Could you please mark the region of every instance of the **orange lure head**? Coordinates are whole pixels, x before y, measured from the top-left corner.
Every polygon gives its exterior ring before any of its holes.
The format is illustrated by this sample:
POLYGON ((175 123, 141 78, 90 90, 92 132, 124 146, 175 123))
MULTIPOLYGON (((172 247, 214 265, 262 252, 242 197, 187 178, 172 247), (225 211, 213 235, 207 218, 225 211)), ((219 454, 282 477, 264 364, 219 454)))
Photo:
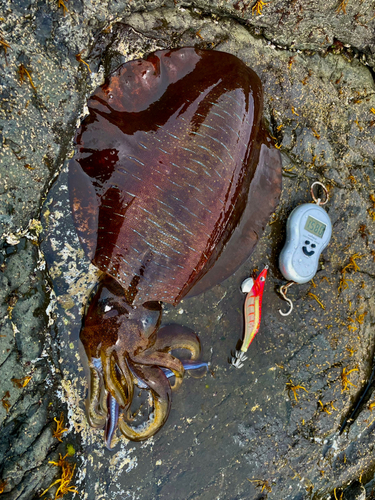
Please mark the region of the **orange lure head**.
POLYGON ((262 298, 263 293, 268 270, 268 266, 265 266, 265 267, 260 273, 256 279, 253 286, 253 294, 258 297, 262 298))

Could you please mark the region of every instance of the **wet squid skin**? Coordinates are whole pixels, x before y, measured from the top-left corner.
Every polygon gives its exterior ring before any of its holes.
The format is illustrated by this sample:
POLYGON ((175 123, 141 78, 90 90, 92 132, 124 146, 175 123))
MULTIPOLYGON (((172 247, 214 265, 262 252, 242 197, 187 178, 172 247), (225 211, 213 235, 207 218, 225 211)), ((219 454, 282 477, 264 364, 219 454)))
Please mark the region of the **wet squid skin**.
POLYGON ((88 100, 89 113, 76 134, 76 153, 69 166, 69 192, 74 222, 82 247, 91 261, 104 275, 88 309, 80 337, 85 348, 90 368, 89 420, 93 426, 104 427, 109 409, 106 434, 109 445, 118 419, 118 428, 128 438, 134 440, 147 439, 160 429, 167 419, 171 403, 171 390, 181 384, 184 374, 184 364, 170 352, 181 347, 189 351, 192 362, 200 359, 200 343, 195 333, 181 327, 161 328, 161 302, 177 305, 183 297, 200 293, 229 277, 250 255, 278 201, 281 189, 281 159, 262 123, 262 87, 258 76, 234 55, 185 47, 181 49, 157 51, 143 60, 132 61, 120 66, 88 100), (141 430, 134 427, 128 415, 136 385, 146 385, 152 398, 154 417, 141 430), (175 375, 172 388, 167 375, 171 372, 175 375))
MULTIPOLYGON (((108 392, 107 399, 107 415, 105 427, 105 442, 106 446, 110 451, 112 448, 112 440, 118 425, 119 413, 119 405, 114 397, 108 392)), ((185 371, 208 369, 208 362, 189 360, 183 360, 182 363, 184 367, 185 371)), ((168 379, 172 378, 175 374, 170 370, 165 368, 161 368, 168 379)), ((148 387, 145 383, 138 379, 136 383, 139 388, 144 389, 148 389, 148 387)))
POLYGON ((166 326, 158 330, 162 314, 161 303, 150 302, 138 307, 130 305, 126 298, 123 290, 116 281, 109 277, 104 277, 88 308, 80 336, 88 358, 91 379, 88 412, 90 424, 95 427, 106 427, 105 436, 106 445, 110 448, 113 434, 118 426, 123 435, 129 439, 137 441, 149 438, 164 424, 169 414, 171 403, 171 390, 180 386, 186 368, 192 370, 208 365, 199 361, 201 350, 199 338, 188 328, 177 325, 166 326), (133 398, 135 386, 149 389, 152 397, 155 418, 139 431, 129 424, 129 411, 133 398), (176 349, 186 349, 190 354, 190 360, 182 362, 170 353, 176 349), (171 386, 169 379, 174 375, 175 383, 171 386))

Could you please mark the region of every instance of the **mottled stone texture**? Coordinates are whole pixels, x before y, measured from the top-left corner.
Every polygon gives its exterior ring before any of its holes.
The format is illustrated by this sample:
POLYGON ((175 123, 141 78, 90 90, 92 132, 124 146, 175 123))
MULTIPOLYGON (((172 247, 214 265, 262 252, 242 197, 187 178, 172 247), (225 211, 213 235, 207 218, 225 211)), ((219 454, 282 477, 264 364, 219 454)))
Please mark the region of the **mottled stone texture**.
POLYGON ((228 2, 94 1, 66 0, 66 16, 55 1, 3 0, 0 27, 1 102, 0 221, 2 225, 0 333, 1 420, 0 441, 2 499, 35 499, 62 471, 47 462, 66 452, 66 444, 74 444, 77 469, 74 481, 83 499, 263 499, 322 499, 347 498, 374 497, 374 414, 368 407, 375 397, 371 395, 347 434, 336 436, 372 371, 374 348, 375 204, 371 196, 375 194, 374 164, 375 92, 373 75, 375 6, 368 0, 348 3, 332 2, 272 1, 263 6, 262 16, 252 12, 255 2, 228 2), (265 89, 264 113, 270 132, 276 139, 283 155, 284 185, 280 206, 250 261, 224 284, 165 312, 165 318, 194 328, 200 336, 213 373, 200 380, 188 378, 174 400, 169 422, 153 440, 142 445, 120 444, 113 454, 103 450, 101 431, 92 432, 85 423, 83 402, 86 391, 84 365, 77 339, 81 320, 81 307, 96 276, 83 257, 70 217, 65 171, 50 191, 51 182, 73 150, 72 138, 87 96, 102 82, 103 76, 123 62, 155 50, 192 44, 234 53, 259 74, 265 89), (310 200, 309 185, 317 179, 329 186, 331 199, 327 206, 333 225, 333 236, 314 281, 288 290, 296 308, 291 316, 282 319, 277 310, 285 306, 275 291, 283 281, 276 262, 284 241, 286 217, 296 205, 310 200), (240 283, 254 267, 261 268, 267 262, 271 265, 263 301, 262 326, 242 370, 231 368, 226 360, 242 333, 240 283), (54 420, 68 407, 70 432, 60 444, 52 435, 54 420), (49 269, 46 273, 32 228, 48 193, 40 236, 49 269), (339 294, 341 271, 356 253, 358 269, 351 265, 339 294), (343 391, 342 369, 350 372, 348 390, 343 391), (26 73, 21 84, 19 66, 29 71, 35 90, 26 73), (25 388, 13 380, 32 376, 25 388), (299 389, 297 402, 290 387, 301 385, 307 390, 299 389), (75 58, 78 53, 90 66, 92 73, 75 58))

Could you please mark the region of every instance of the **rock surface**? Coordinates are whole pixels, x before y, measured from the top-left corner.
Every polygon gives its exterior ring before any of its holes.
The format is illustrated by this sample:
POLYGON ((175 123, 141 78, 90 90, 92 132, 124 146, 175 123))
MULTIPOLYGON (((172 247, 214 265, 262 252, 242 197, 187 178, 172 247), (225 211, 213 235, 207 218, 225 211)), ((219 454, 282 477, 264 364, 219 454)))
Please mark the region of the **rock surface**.
POLYGON ((78 464, 73 479, 81 499, 228 499, 374 499, 374 441, 375 415, 370 408, 374 395, 364 403, 349 430, 338 436, 341 424, 352 411, 372 371, 374 354, 375 202, 375 90, 373 69, 375 64, 375 9, 373 3, 274 1, 253 10, 255 1, 202 0, 194 2, 66 0, 67 13, 55 0, 4 0, 0 23, 1 106, 0 221, 1 228, 0 391, 0 490, 3 499, 35 499, 61 475, 61 468, 49 463, 74 448, 70 462, 78 464), (85 365, 78 339, 84 302, 97 278, 95 269, 86 261, 74 231, 67 197, 66 166, 73 149, 74 130, 84 113, 85 99, 117 65, 155 50, 185 45, 213 48, 237 55, 259 74, 265 89, 264 117, 283 155, 284 185, 280 205, 250 260, 230 279, 205 294, 164 310, 164 321, 188 325, 199 333, 213 372, 202 379, 187 378, 174 396, 170 418, 160 433, 144 444, 120 442, 112 454, 103 448, 102 431, 93 431, 86 423, 83 403, 87 389, 85 365), (313 283, 292 287, 288 293, 295 306, 292 316, 281 318, 277 309, 287 307, 276 292, 283 281, 276 262, 284 242, 286 217, 297 204, 310 201, 309 188, 314 180, 325 182, 331 195, 327 208, 333 224, 333 235, 313 283), (264 296, 262 326, 242 370, 229 366, 228 358, 241 336, 243 298, 238 286, 254 267, 261 268, 267 261, 271 267, 264 296), (63 410, 68 431, 59 442, 52 434, 63 410), (342 380, 349 371, 347 389, 342 380))

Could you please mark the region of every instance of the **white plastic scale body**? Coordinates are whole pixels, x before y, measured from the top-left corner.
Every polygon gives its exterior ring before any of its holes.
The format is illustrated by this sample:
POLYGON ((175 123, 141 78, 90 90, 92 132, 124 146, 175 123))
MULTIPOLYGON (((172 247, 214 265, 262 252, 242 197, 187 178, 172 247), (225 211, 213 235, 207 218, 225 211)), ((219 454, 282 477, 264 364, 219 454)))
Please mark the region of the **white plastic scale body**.
POLYGON ((294 208, 287 221, 287 233, 285 245, 279 256, 279 266, 282 273, 285 278, 296 283, 302 284, 307 282, 313 278, 317 271, 320 255, 327 246, 330 240, 332 232, 332 226, 327 213, 319 204, 307 203, 294 208))

